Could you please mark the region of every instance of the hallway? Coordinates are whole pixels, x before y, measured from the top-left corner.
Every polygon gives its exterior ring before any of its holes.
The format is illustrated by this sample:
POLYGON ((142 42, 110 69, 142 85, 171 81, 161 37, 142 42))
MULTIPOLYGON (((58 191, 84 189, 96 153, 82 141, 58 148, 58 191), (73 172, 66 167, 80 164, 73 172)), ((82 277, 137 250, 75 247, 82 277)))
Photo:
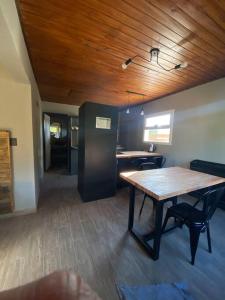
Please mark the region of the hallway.
POLYGON ((69 205, 77 205, 82 203, 79 194, 77 190, 77 175, 71 176, 69 175, 67 170, 59 168, 53 168, 46 172, 42 185, 39 202, 38 209, 48 208, 56 206, 56 207, 60 206, 69 205))

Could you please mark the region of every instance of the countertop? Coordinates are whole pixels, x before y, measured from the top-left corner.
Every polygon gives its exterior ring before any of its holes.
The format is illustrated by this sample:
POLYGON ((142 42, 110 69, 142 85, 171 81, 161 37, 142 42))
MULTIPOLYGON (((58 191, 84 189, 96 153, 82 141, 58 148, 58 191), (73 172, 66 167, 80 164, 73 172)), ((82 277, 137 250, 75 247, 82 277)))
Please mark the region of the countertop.
POLYGON ((122 151, 121 153, 117 154, 116 153, 116 158, 128 158, 143 157, 160 156, 162 155, 160 154, 155 152, 139 151, 122 151))

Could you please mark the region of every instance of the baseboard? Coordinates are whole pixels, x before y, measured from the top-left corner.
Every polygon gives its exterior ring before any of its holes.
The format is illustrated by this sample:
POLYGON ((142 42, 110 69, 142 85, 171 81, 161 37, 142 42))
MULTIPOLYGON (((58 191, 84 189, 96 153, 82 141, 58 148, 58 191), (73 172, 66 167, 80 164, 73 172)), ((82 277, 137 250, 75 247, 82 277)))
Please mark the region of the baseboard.
POLYGON ((10 213, 0 215, 0 219, 8 218, 13 217, 20 216, 24 215, 33 214, 37 212, 37 209, 35 208, 31 209, 28 209, 17 211, 10 213))

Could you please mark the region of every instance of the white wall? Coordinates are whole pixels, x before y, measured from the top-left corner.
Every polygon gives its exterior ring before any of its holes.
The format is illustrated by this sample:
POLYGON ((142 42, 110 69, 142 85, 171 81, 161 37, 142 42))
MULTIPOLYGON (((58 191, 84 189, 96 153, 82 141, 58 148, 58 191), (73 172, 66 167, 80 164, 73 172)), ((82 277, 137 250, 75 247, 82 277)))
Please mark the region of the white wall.
POLYGON ((185 91, 150 102, 144 105, 145 115, 158 112, 166 111, 171 109, 175 109, 174 121, 173 138, 172 145, 157 145, 157 151, 166 155, 168 160, 168 165, 178 165, 187 166, 191 160, 196 159, 208 160, 214 162, 225 163, 225 78, 223 78, 185 91))
POLYGON ((42 111, 45 112, 57 113, 66 114, 70 116, 78 116, 79 112, 79 106, 73 105, 63 104, 51 102, 47 102, 43 101, 42 104, 42 111))
POLYGON ((35 201, 36 201, 34 178, 34 167, 33 144, 32 117, 31 89, 29 84, 19 83, 12 80, 7 80, 0 78, 0 128, 3 129, 10 130, 11 136, 17 138, 17 146, 12 147, 13 169, 13 178, 15 206, 15 211, 35 209, 36 205, 35 201))
POLYGON ((18 148, 13 149, 13 158, 15 169, 14 177, 15 191, 14 197, 15 199, 15 209, 20 210, 35 209, 39 193, 39 183, 43 174, 42 159, 41 114, 41 100, 28 55, 21 28, 16 7, 14 0, 0 0, 0 37, 3 42, 0 48, 0 76, 1 80, 0 99, 1 104, 0 115, 0 128, 7 128, 11 130, 14 136, 18 138, 18 148), (22 134, 22 129, 26 129, 25 135, 22 134))
MULTIPOLYGON (((22 70, 24 73, 25 80, 30 83, 31 87, 32 111, 32 121, 33 133, 34 153, 35 175, 36 197, 38 200, 39 190, 39 182, 43 175, 43 160, 42 141, 41 118, 41 100, 37 85, 30 62, 25 43, 16 7, 14 0, 1 0, 1 9, 4 14, 4 18, 11 36, 18 58, 16 59, 9 58, 13 65, 16 63, 23 65, 19 68, 21 74, 22 70)), ((14 74, 16 72, 10 72, 14 74)), ((7 47, 8 50, 8 44, 7 47)))
MULTIPOLYGON (((14 4, 14 1, 10 0, 0 0, 0 37, 1 41, 0 54, 0 62, 1 68, 5 70, 4 74, 7 72, 14 81, 24 83, 29 83, 28 77, 23 66, 22 62, 19 58, 16 49, 15 42, 14 44, 12 33, 11 35, 12 30, 17 31, 16 26, 9 27, 8 21, 9 17, 9 5, 14 4)), ((13 10, 15 12, 15 6, 13 10)))

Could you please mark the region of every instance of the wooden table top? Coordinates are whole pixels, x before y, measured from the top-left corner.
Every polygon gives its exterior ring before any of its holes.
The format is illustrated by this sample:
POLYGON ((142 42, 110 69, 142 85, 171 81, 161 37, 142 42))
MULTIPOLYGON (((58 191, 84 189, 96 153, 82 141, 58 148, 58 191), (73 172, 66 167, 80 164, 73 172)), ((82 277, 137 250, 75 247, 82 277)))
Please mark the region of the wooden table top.
POLYGON ((211 186, 225 182, 225 178, 215 176, 179 167, 172 167, 166 168, 140 171, 124 172, 120 173, 120 177, 133 185, 137 188, 143 191, 157 200, 163 200, 167 199, 171 197, 177 196, 188 193, 193 191, 211 186))
POLYGON ((139 151, 121 151, 121 153, 120 154, 116 154, 116 158, 128 158, 143 157, 160 156, 162 155, 160 154, 155 152, 139 151))

